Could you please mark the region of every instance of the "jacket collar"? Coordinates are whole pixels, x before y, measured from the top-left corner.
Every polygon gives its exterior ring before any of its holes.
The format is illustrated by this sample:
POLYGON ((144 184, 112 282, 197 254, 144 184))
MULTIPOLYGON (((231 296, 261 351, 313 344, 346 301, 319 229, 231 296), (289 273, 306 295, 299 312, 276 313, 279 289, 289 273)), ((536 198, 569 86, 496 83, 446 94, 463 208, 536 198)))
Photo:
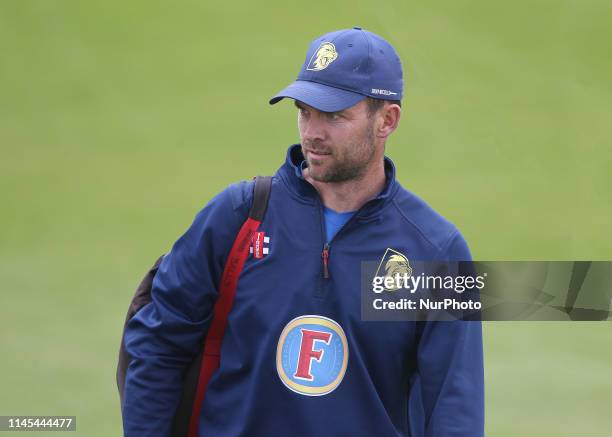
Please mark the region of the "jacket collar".
MULTIPOLYGON (((304 178, 302 173, 305 163, 300 144, 293 144, 288 149, 285 162, 276 173, 284 182, 291 193, 301 201, 305 203, 320 204, 320 198, 315 188, 308 182, 304 178)), ((392 199, 396 193, 399 187, 396 177, 396 172, 395 167, 391 159, 385 156, 384 161, 386 180, 385 186, 379 195, 365 204, 360 211, 360 216, 365 217, 375 215, 382 209, 382 206, 392 199)))

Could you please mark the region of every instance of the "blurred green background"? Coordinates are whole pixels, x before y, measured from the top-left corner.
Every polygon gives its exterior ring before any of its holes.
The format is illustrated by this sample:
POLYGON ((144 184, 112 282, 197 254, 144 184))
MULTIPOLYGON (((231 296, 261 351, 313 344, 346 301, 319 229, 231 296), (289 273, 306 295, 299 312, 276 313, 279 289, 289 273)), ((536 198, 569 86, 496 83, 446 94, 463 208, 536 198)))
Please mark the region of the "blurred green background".
MULTIPOLYGON (((298 141, 294 107, 287 103, 269 108, 267 99, 295 78, 310 40, 330 30, 358 25, 379 34, 394 44, 403 60, 406 86, 402 124, 389 141, 387 151, 397 164, 399 180, 460 227, 478 260, 612 259, 612 148, 612 4, 609 0, 473 1, 320 2, 120 1, 0 0, 0 382, 0 415, 77 415, 79 436, 121 435, 119 404, 114 379, 120 331, 131 294, 146 269, 181 234, 208 199, 231 182, 273 172, 282 162, 287 145, 298 141)), ((489 323, 485 325, 487 436, 610 436, 612 431, 611 323, 489 323)))

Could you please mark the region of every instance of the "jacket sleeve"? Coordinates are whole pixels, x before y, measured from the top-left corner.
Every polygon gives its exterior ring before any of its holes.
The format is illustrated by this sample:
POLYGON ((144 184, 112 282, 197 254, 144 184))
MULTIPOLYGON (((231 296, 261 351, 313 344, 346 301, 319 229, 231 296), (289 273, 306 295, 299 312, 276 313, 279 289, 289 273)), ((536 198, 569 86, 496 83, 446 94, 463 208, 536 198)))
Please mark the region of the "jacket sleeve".
MULTIPOLYGON (((417 353, 417 363, 420 380, 424 425, 424 436, 429 437, 484 437, 484 379, 482 329, 480 321, 438 321, 423 323, 417 353)), ((446 258, 452 261, 470 261, 471 257, 467 244, 459 232, 456 232, 449 246, 446 258)))
POLYGON ((151 294, 153 300, 141 309, 129 322, 126 328, 125 341, 126 349, 132 358, 127 371, 124 395, 123 422, 125 436, 169 436, 173 419, 182 391, 182 373, 202 348, 203 340, 211 320, 214 303, 218 294, 218 284, 225 262, 237 233, 246 218, 249 191, 246 182, 231 186, 211 200, 209 204, 197 214, 191 226, 176 242, 169 253, 165 256, 153 281, 151 294))

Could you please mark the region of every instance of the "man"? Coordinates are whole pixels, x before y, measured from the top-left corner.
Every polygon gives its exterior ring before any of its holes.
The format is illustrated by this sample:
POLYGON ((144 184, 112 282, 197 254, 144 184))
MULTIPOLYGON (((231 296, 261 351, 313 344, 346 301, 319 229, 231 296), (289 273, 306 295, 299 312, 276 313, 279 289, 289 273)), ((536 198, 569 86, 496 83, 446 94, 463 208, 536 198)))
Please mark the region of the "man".
MULTIPOLYGON (((326 34, 312 42, 297 80, 271 99, 271 105, 288 96, 298 108, 298 122, 301 144, 289 147, 285 163, 274 176, 267 212, 259 230, 265 235, 263 251, 249 257, 241 274, 222 345, 220 365, 207 387, 199 422, 200 436, 382 436, 477 437, 483 435, 483 371, 481 326, 479 322, 363 322, 360 317, 361 261, 378 260, 390 249, 395 255, 391 262, 400 265, 403 257, 425 260, 470 260, 469 248, 456 228, 396 181, 394 164, 384 156, 385 142, 400 120, 403 85, 401 63, 394 49, 380 37, 359 27, 326 34)), ((133 359, 127 374, 124 409, 124 428, 127 436, 167 436, 181 390, 181 372, 199 351, 209 325, 223 267, 235 236, 246 217, 253 195, 253 182, 232 185, 206 205, 163 261, 153 283, 153 300, 130 321, 125 335, 126 346, 133 359)))

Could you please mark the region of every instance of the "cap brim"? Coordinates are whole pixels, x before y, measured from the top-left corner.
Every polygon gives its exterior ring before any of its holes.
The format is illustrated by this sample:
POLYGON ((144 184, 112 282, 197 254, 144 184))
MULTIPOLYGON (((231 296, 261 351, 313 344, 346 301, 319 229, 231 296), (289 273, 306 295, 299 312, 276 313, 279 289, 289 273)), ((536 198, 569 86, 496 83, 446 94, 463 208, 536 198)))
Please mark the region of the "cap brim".
POLYGON ((275 104, 287 97, 300 101, 323 112, 336 112, 353 106, 365 98, 367 96, 314 82, 298 80, 291 84, 268 101, 271 105, 275 104))

